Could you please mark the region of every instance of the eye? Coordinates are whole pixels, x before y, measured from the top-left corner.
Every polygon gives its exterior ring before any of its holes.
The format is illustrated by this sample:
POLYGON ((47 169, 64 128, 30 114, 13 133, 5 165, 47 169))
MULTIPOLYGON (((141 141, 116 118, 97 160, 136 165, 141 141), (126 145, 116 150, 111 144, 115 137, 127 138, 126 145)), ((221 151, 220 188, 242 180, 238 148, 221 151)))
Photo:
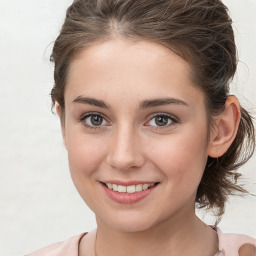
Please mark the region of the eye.
POLYGON ((160 115, 155 115, 153 118, 152 117, 148 123, 148 125, 155 127, 167 127, 173 124, 177 123, 177 121, 173 116, 165 114, 158 114, 160 115))
POLYGON ((98 127, 106 125, 109 123, 99 114, 94 113, 96 114, 91 113, 93 114, 87 114, 84 116, 80 118, 80 120, 86 127, 93 128, 100 128, 98 127))

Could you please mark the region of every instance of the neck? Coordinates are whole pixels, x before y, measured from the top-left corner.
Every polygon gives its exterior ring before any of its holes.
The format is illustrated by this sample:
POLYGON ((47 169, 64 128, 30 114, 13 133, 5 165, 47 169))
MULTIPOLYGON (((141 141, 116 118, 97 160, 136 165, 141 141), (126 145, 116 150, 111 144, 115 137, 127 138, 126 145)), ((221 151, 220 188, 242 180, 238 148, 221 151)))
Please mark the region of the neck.
POLYGON ((106 226, 98 219, 97 220, 98 225, 97 238, 95 249, 97 253, 97 256, 126 256, 131 255, 142 256, 169 255, 167 256, 180 255, 185 255, 210 256, 215 255, 218 249, 218 241, 216 232, 206 225, 194 215, 183 219, 181 216, 171 220, 164 221, 156 226, 146 230, 134 232, 124 232, 120 230, 106 226))

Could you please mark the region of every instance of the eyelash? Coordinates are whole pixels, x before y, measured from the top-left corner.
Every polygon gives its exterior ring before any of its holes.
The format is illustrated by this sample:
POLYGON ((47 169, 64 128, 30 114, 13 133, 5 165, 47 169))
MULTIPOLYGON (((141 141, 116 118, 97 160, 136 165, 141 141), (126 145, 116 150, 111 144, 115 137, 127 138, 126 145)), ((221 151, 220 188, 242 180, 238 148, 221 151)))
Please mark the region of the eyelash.
MULTIPOLYGON (((150 118, 150 120, 145 124, 147 124, 155 118, 160 117, 164 118, 168 118, 169 119, 171 123, 166 126, 167 125, 159 126, 151 126, 155 129, 163 129, 173 125, 177 124, 179 120, 177 118, 170 114, 164 113, 158 113, 154 115, 150 118)), ((97 112, 90 112, 83 115, 79 118, 79 122, 83 123, 83 125, 87 128, 95 130, 95 129, 99 129, 103 126, 100 124, 99 126, 95 126, 89 125, 84 122, 87 118, 94 116, 96 116, 100 117, 107 123, 109 122, 103 117, 105 116, 101 113, 97 112)), ((149 126, 151 125, 147 125, 145 126, 149 126)))
MULTIPOLYGON (((156 113, 158 114, 154 114, 147 123, 148 123, 154 119, 158 117, 167 118, 170 122, 170 124, 161 126, 151 126, 155 129, 162 129, 167 128, 176 124, 179 122, 178 118, 177 118, 174 116, 170 114, 164 113, 156 113)), ((146 125, 149 126, 151 125, 146 125)))
POLYGON ((101 117, 104 121, 108 123, 105 119, 103 114, 98 112, 91 112, 87 113, 83 115, 79 118, 79 122, 83 123, 83 125, 87 128, 94 130, 96 129, 100 129, 102 125, 96 126, 89 125, 84 122, 87 118, 94 116, 96 116, 101 117))

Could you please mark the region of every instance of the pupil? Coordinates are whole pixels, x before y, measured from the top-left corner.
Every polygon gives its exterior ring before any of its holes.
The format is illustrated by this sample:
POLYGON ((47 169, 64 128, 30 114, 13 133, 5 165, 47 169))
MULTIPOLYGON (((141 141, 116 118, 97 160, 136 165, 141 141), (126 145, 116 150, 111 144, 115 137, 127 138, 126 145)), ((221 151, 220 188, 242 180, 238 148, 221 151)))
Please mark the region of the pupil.
POLYGON ((160 116, 156 118, 156 124, 159 126, 166 126, 164 125, 168 124, 168 118, 163 116, 160 116))
POLYGON ((98 126, 102 124, 103 118, 97 115, 92 115, 91 119, 91 123, 96 126, 98 126))

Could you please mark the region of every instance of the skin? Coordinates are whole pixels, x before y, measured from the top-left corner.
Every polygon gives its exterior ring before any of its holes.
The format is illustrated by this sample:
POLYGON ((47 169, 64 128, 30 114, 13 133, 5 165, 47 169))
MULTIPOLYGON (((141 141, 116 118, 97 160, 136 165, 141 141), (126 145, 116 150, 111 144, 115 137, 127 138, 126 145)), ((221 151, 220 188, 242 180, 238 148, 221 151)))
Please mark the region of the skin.
MULTIPOLYGON (((218 157, 225 153, 235 137, 240 119, 239 102, 233 95, 227 99, 225 111, 215 119, 215 125, 210 134, 210 141, 207 140, 207 115, 204 102, 204 94, 192 84, 189 64, 170 50, 161 45, 146 41, 134 42, 116 38, 115 39, 98 43, 83 50, 71 63, 65 91, 65 118, 62 123, 63 138, 67 149, 71 174, 75 185, 81 196, 96 215, 97 225, 97 241, 96 248, 98 256, 155 255, 195 255, 199 256, 214 255, 218 249, 217 233, 195 216, 195 199, 197 188, 200 182, 208 156, 218 157), (139 202, 132 204, 118 204, 107 197, 100 182, 112 179, 126 181, 151 181, 160 183, 151 194, 139 202), (92 125, 91 112, 101 118, 101 124, 92 125), (159 104, 152 105, 152 100, 169 98, 174 100, 159 104), (156 116, 164 118, 162 127, 156 120, 156 116), (100 101, 104 101, 105 106, 98 106, 100 101)), ((83 238, 80 244, 79 255, 94 255, 94 247, 96 234, 94 230, 83 238)), ((57 103, 57 112, 61 117, 62 110, 57 103)))
POLYGON ((241 246, 239 250, 239 256, 255 256, 256 254, 256 249, 254 245, 250 244, 245 244, 241 246))

